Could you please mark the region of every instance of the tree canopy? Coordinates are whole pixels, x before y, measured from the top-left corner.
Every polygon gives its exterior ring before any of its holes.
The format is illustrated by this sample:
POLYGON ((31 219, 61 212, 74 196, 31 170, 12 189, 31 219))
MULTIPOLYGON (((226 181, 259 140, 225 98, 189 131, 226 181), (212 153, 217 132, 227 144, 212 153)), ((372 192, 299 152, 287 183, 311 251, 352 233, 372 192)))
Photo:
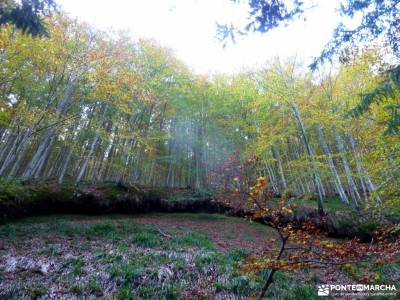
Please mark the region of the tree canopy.
MULTIPOLYGON (((341 2, 339 12, 342 17, 356 20, 357 24, 351 26, 342 21, 337 26, 331 39, 325 46, 319 56, 314 58, 309 67, 314 71, 328 60, 339 59, 342 63, 348 60, 348 53, 359 48, 367 48, 379 41, 387 51, 389 55, 393 55, 392 65, 386 68, 386 78, 370 91, 361 93, 360 102, 347 115, 358 116, 368 111, 372 103, 383 103, 387 99, 395 97, 400 86, 398 64, 400 57, 399 43, 400 39, 400 0, 383 1, 379 0, 347 0, 341 2)), ((256 32, 265 33, 280 26, 285 26, 302 17, 306 11, 311 9, 314 5, 314 1, 284 0, 248 0, 249 9, 248 24, 243 28, 239 28, 233 23, 229 24, 219 24, 217 32, 220 39, 225 42, 230 38, 233 42, 236 36, 256 32)), ((398 103, 393 105, 389 103, 385 106, 391 113, 387 121, 388 128, 387 133, 394 134, 398 132, 400 127, 400 107, 398 103)), ((232 0, 237 3, 242 1, 232 0)))
POLYGON ((56 10, 56 4, 54 0, 24 0, 20 1, 8 0, 3 0, 0 4, 0 25, 9 23, 14 24, 16 28, 20 29, 24 32, 30 34, 34 36, 39 35, 45 35, 48 33, 45 25, 43 22, 43 17, 49 15, 56 10))
MULTIPOLYGON (((310 66, 313 71, 321 64, 327 60, 331 60, 344 47, 351 47, 369 44, 376 39, 381 38, 387 43, 394 55, 400 58, 399 45, 399 33, 398 29, 400 25, 400 1, 396 0, 385 1, 377 0, 347 0, 341 2, 339 11, 341 16, 351 18, 360 17, 355 26, 351 26, 347 25, 342 21, 338 24, 330 41, 325 47, 319 56, 313 62, 310 66)), ((306 12, 315 6, 314 1, 286 0, 248 0, 247 3, 249 8, 248 17, 248 23, 242 28, 238 28, 234 21, 230 24, 218 24, 218 35, 221 40, 233 39, 238 35, 244 35, 254 32, 258 32, 265 33, 278 27, 288 25, 296 19, 302 18, 306 12)), ((231 0, 237 3, 243 2, 238 0, 231 0)))
MULTIPOLYGON (((302 71, 299 60, 271 61, 262 69, 230 76, 217 74, 211 78, 195 75, 167 49, 150 40, 133 40, 123 35, 111 37, 88 26, 61 16, 49 19, 50 38, 35 38, 20 32, 15 33, 12 25, 2 26, 0 31, 1 53, 1 131, 0 174, 7 177, 42 178, 56 178, 60 182, 71 180, 75 182, 108 180, 174 187, 213 188, 219 187, 246 191, 257 175, 262 174, 271 179, 270 189, 277 195, 314 195, 321 200, 329 194, 338 194, 343 202, 353 206, 365 205, 391 198, 395 192, 398 180, 398 135, 383 137, 389 127, 384 121, 392 113, 383 106, 370 105, 371 113, 355 119, 346 117, 351 108, 357 106, 359 94, 373 90, 385 77, 370 71, 371 66, 385 65, 379 51, 372 49, 340 68, 337 74, 321 74, 316 81, 315 74, 302 71), (255 157, 258 159, 244 167, 239 166, 255 157), (381 170, 386 170, 386 175, 382 177, 381 170)), ((396 106, 398 90, 393 90, 393 96, 386 104, 396 106)))

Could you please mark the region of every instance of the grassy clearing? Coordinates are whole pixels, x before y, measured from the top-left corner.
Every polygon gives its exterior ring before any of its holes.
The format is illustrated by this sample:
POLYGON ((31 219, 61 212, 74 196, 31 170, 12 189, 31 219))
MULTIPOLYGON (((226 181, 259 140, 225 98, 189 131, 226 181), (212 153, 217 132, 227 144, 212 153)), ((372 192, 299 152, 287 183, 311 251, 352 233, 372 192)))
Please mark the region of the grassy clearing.
MULTIPOLYGON (((85 299, 89 298, 106 299, 195 299, 219 297, 253 297, 261 290, 267 272, 250 275, 241 272, 241 265, 246 256, 255 251, 252 245, 263 243, 259 238, 271 235, 271 230, 266 226, 248 223, 241 219, 218 215, 198 214, 152 214, 144 216, 103 216, 99 217, 71 216, 55 216, 32 218, 6 225, 0 227, 0 299, 36 299, 45 298, 51 294, 59 299, 85 299), (225 246, 222 250, 219 244, 227 242, 225 246), (238 244, 231 242, 238 239, 238 244)), ((355 281, 359 280, 355 276, 364 274, 364 266, 360 265, 354 270, 338 269, 331 278, 322 273, 307 271, 291 274, 277 273, 273 286, 267 295, 268 299, 317 299, 315 286, 322 282, 333 282, 339 277, 355 281)), ((379 282, 392 282, 394 274, 400 274, 400 263, 389 266, 377 266, 375 271, 379 282)))
MULTIPOLYGON (((256 227, 239 219, 213 215, 174 214, 172 218, 181 226, 162 227, 152 224, 144 224, 135 218, 116 216, 98 218, 78 216, 55 216, 31 218, 0 227, 0 237, 4 246, 0 251, 0 257, 4 257, 0 262, 0 299, 38 298, 48 295, 51 291, 67 299, 75 297, 81 298, 94 297, 108 299, 175 299, 193 296, 198 297, 209 297, 218 293, 249 296, 260 288, 261 280, 240 274, 240 262, 249 252, 244 249, 231 249, 223 253, 219 251, 215 243, 207 234, 193 229, 187 230, 182 222, 187 221, 194 222, 200 226, 214 222, 217 227, 223 222, 237 223, 252 230, 256 227), (42 274, 37 273, 39 266, 25 267, 36 262, 52 265, 47 272, 42 274), (10 263, 16 260, 16 267, 10 270, 10 263)), ((158 215, 157 218, 171 218, 171 215, 158 215)))
MULTIPOLYGON (((349 209, 349 206, 342 202, 339 197, 335 196, 333 197, 327 197, 324 201, 324 208, 330 212, 340 211, 344 211, 349 209)), ((317 208, 317 201, 314 199, 304 198, 300 198, 295 200, 298 205, 302 205, 306 207, 317 208)))
MULTIPOLYGON (((296 204, 297 206, 296 213, 301 215, 304 214, 304 215, 318 208, 317 201, 318 200, 306 197, 301 198, 290 198, 284 199, 285 203, 292 204, 296 204)), ((341 201, 339 197, 333 196, 335 197, 327 197, 324 201, 324 207, 325 211, 334 214, 337 212, 346 212, 352 209, 349 205, 345 204, 341 201)), ((270 200, 270 206, 275 207, 280 206, 281 199, 274 198, 270 200)))
POLYGON ((177 220, 183 220, 202 221, 206 222, 211 221, 221 221, 236 222, 240 222, 241 220, 237 218, 233 218, 225 215, 219 214, 197 213, 196 214, 190 213, 171 213, 167 214, 161 213, 151 213, 143 215, 138 215, 139 217, 141 216, 145 216, 161 218, 167 218, 171 217, 177 220))

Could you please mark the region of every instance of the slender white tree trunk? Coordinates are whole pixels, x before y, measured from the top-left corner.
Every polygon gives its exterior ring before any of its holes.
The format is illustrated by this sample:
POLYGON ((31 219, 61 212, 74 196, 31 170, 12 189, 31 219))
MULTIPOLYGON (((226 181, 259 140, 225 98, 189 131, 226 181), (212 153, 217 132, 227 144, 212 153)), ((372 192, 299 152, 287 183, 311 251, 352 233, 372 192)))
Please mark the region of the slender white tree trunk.
MULTIPOLYGON (((356 143, 351 133, 349 133, 348 136, 350 144, 351 149, 355 159, 357 170, 360 175, 360 180, 363 185, 363 189, 365 189, 371 194, 375 192, 376 190, 375 186, 370 178, 370 177, 362 164, 360 156, 358 152, 357 153, 357 148, 356 143)), ((375 202, 380 202, 380 198, 377 194, 374 198, 375 202)))
POLYGON ((336 190, 339 195, 342 202, 349 203, 349 201, 344 189, 339 175, 337 171, 333 160, 331 154, 329 147, 326 142, 324 134, 322 128, 319 126, 317 126, 318 136, 319 134, 319 140, 331 170, 332 176, 333 176, 336 190))
POLYGON ((67 170, 70 159, 72 155, 73 149, 72 147, 69 147, 66 158, 64 160, 62 168, 60 173, 58 181, 60 185, 61 184, 62 184, 64 180, 65 175, 67 170))
POLYGON ((318 210, 320 215, 324 214, 324 211, 323 200, 325 192, 321 181, 315 165, 315 160, 313 151, 311 146, 308 140, 303 122, 298 108, 296 103, 292 101, 291 107, 296 120, 297 120, 301 135, 306 148, 306 150, 311 161, 313 168, 313 179, 318 195, 318 199, 317 203, 318 205, 318 210))
POLYGON ((100 136, 98 132, 96 132, 89 149, 89 151, 87 154, 81 167, 78 175, 76 179, 76 184, 79 183, 82 179, 84 175, 87 168, 88 164, 91 159, 95 148, 100 136))
POLYGON ((278 172, 280 176, 280 186, 283 194, 287 188, 287 184, 284 172, 283 171, 282 163, 281 160, 279 150, 274 147, 272 147, 271 150, 272 150, 272 154, 274 157, 275 158, 278 169, 278 172))
POLYGON ((342 160, 343 165, 347 179, 348 184, 349 192, 356 206, 358 206, 358 202, 362 199, 361 198, 358 192, 358 189, 352 175, 352 172, 350 166, 346 157, 344 144, 341 136, 336 127, 334 126, 333 128, 340 156, 342 160))
MULTIPOLYGON (((55 139, 56 131, 54 127, 51 127, 46 130, 36 151, 33 155, 28 165, 23 173, 22 177, 38 177, 40 173, 42 168, 45 164, 51 152, 52 145, 55 139)), ((76 85, 76 80, 70 80, 68 83, 63 95, 63 96, 57 106, 56 111, 60 120, 62 114, 66 109, 71 101, 76 85)))

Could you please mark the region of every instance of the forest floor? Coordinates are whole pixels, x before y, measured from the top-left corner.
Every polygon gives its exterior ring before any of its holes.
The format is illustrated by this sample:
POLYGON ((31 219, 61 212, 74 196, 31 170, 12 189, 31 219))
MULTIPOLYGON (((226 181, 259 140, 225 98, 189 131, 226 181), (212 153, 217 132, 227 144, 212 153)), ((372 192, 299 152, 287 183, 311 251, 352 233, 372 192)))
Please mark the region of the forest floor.
MULTIPOLYGON (((251 275, 242 273, 241 265, 248 255, 272 250, 265 248, 266 241, 277 236, 272 228, 260 224, 247 222, 243 219, 214 214, 193 214, 185 213, 132 215, 120 215, 94 216, 70 215, 59 215, 29 218, 16 222, 0 226, 0 299, 246 299, 257 294, 262 286, 264 274, 251 275)), ((353 281, 344 270, 332 269, 305 270, 288 274, 279 272, 268 297, 275 299, 317 299, 316 284, 327 283, 348 283, 353 281)), ((394 272, 399 274, 400 266, 396 265, 390 269, 380 272, 385 276, 394 272)))

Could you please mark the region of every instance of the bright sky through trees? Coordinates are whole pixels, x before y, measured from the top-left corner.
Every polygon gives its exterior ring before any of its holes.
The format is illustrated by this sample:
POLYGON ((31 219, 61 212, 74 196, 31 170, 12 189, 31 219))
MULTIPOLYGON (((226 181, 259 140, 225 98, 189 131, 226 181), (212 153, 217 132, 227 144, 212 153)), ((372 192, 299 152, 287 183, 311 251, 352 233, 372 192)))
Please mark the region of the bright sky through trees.
POLYGON ((60 6, 73 17, 78 17, 81 21, 85 21, 101 29, 129 30, 135 38, 143 37, 155 39, 163 45, 174 49, 177 56, 197 73, 224 72, 238 72, 243 69, 256 67, 275 56, 285 57, 297 55, 308 63, 311 57, 319 54, 323 46, 332 35, 332 31, 338 20, 338 16, 336 12, 337 1, 315 1, 316 7, 306 13, 307 22, 297 21, 286 28, 280 28, 265 35, 253 35, 242 39, 224 49, 219 41, 215 38, 216 30, 216 22, 229 22, 233 20, 246 20, 247 14, 246 6, 232 4, 230 0, 112 0, 59 0, 60 6))

